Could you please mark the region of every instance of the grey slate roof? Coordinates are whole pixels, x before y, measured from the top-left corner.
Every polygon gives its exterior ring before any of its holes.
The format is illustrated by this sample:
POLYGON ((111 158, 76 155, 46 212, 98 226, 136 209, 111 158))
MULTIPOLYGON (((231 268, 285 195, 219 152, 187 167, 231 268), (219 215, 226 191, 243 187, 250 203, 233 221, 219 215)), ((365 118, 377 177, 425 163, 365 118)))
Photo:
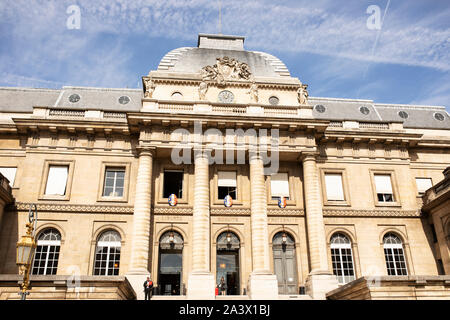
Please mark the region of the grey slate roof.
POLYGON ((55 100, 55 108, 66 109, 102 110, 111 111, 139 111, 142 105, 141 101, 143 94, 141 89, 120 89, 98 88, 72 87, 63 87, 60 99, 56 102, 55 100), (130 99, 129 103, 123 105, 119 103, 119 98, 122 96, 128 96, 130 99), (69 97, 73 94, 77 94, 80 96, 80 100, 75 103, 70 102, 69 97))
POLYGON ((395 105, 397 104, 377 104, 370 100, 359 100, 343 99, 323 98, 309 97, 309 103, 314 106, 313 111, 313 116, 317 119, 337 121, 344 121, 346 120, 364 122, 403 122, 404 128, 450 129, 450 115, 446 112, 445 107, 435 106, 395 105), (316 106, 322 104, 325 108, 325 112, 321 113, 317 111, 316 106), (360 108, 366 106, 370 112, 366 115, 360 112, 360 108), (404 119, 399 116, 399 111, 403 111, 408 114, 408 118, 404 119), (444 120, 440 121, 435 118, 436 113, 443 114, 444 120))
POLYGON ((0 112, 32 112, 34 106, 48 107, 62 109, 104 110, 111 111, 139 111, 141 108, 142 89, 119 89, 99 88, 77 87, 64 87, 60 90, 44 89, 4 87, 0 87, 0 112), (78 94, 81 99, 76 103, 71 103, 68 98, 73 94, 78 94), (130 102, 124 105, 120 104, 118 100, 122 96, 129 96, 130 102))
POLYGON ((52 106, 56 101, 59 95, 61 90, 43 89, 24 88, 16 87, 0 87, 0 111, 5 112, 32 112, 32 106, 52 106))
POLYGON ((163 57, 158 67, 158 70, 185 73, 198 73, 204 66, 216 64, 216 58, 227 56, 248 64, 253 75, 257 77, 289 77, 290 73, 284 63, 276 57, 263 52, 259 52, 239 50, 212 49, 206 48, 199 48, 183 47, 171 51, 163 57))

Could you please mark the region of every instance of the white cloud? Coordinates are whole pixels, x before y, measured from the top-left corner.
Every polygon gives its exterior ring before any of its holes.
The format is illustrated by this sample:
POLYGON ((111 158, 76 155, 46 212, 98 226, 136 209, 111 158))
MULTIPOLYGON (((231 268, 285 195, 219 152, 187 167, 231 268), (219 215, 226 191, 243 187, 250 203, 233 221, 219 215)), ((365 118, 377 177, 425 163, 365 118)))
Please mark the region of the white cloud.
MULTIPOLYGON (((102 32, 120 35, 140 35, 143 39, 162 37, 194 41, 198 32, 217 33, 218 11, 218 1, 204 0, 177 1, 173 0, 141 0, 127 1, 123 0, 35 1, 18 0, 0 4, 0 19, 11 28, 7 32, 11 39, 18 39, 21 45, 29 44, 20 55, 1 56, 5 62, 0 71, 15 69, 16 74, 27 74, 20 66, 30 66, 44 77, 52 72, 46 70, 52 61, 69 61, 85 72, 84 78, 75 73, 70 75, 70 80, 86 79, 86 74, 90 76, 88 83, 101 83, 105 85, 115 80, 130 83, 124 67, 130 56, 120 44, 105 53, 96 47, 97 35, 102 32), (67 6, 77 3, 81 9, 81 29, 76 36, 66 30, 67 6), (101 77, 108 73, 110 81, 101 77)), ((450 71, 450 30, 446 21, 450 15, 450 8, 425 16, 419 16, 410 11, 411 3, 396 6, 392 4, 386 17, 374 55, 371 54, 376 32, 367 29, 366 24, 367 17, 365 5, 348 1, 346 6, 331 0, 309 1, 257 1, 225 0, 223 4, 223 33, 246 34, 246 48, 271 52, 276 51, 305 52, 329 56, 338 60, 342 58, 367 62, 378 62, 427 67, 437 70, 450 71)))

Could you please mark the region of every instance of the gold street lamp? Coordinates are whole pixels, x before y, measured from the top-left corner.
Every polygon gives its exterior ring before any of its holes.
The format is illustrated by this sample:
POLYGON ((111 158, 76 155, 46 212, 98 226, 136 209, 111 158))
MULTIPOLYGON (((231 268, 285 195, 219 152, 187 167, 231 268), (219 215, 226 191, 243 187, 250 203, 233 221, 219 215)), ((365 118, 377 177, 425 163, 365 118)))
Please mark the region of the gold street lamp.
POLYGON ((19 293, 21 296, 21 300, 26 300, 26 295, 30 294, 27 291, 29 287, 29 276, 34 255, 36 249, 35 232, 36 225, 37 219, 37 208, 35 204, 31 204, 29 211, 29 221, 26 225, 27 230, 26 235, 22 236, 20 241, 17 244, 17 258, 16 263, 19 268, 19 274, 23 276, 23 281, 20 286, 21 290, 19 293))

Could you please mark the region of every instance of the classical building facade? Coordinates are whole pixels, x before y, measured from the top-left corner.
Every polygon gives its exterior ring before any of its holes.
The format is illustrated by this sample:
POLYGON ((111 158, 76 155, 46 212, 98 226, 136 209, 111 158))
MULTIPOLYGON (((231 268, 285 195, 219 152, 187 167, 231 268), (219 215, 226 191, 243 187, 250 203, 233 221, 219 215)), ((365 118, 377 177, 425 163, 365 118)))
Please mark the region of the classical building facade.
POLYGON ((155 296, 179 296, 191 299, 215 299, 215 289, 223 277, 225 295, 240 295, 242 299, 327 298, 347 297, 338 290, 370 284, 373 279, 387 283, 423 276, 439 287, 440 296, 449 295, 449 205, 442 205, 433 217, 421 210, 423 192, 444 179, 443 170, 450 165, 450 118, 444 107, 382 104, 361 100, 309 97, 306 84, 294 77, 279 59, 267 53, 244 50, 244 37, 200 34, 197 47, 178 48, 166 54, 156 70, 143 77, 143 90, 70 87, 59 89, 0 88, 0 172, 10 181, 12 197, 4 196, 5 208, 0 220, 0 299, 18 298, 15 286, 18 280, 15 253, 16 242, 24 232, 30 204, 37 204, 37 251, 33 262, 31 298, 115 298, 130 299, 143 297, 143 282, 150 274, 155 284, 155 296))

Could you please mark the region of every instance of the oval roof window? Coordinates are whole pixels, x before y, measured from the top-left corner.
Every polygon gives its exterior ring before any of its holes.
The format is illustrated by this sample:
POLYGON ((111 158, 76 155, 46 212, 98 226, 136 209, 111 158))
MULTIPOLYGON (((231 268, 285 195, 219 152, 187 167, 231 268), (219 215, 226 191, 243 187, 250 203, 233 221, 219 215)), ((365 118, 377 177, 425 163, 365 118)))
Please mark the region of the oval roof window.
POLYGON ((399 111, 398 113, 399 117, 403 119, 407 119, 409 116, 407 112, 403 111, 399 111))
POLYGON ((367 115, 371 112, 370 111, 369 108, 368 108, 364 106, 361 106, 363 107, 359 107, 361 108, 359 109, 362 114, 367 115))
POLYGON ((120 104, 124 105, 130 102, 130 98, 127 96, 121 96, 118 100, 120 104))
POLYGON ((316 105, 315 108, 316 111, 320 113, 324 113, 326 110, 325 106, 321 105, 316 105))
POLYGON ((443 114, 439 113, 435 113, 434 116, 435 119, 439 121, 444 121, 445 118, 443 114))
POLYGON ((69 96, 69 100, 71 103, 75 103, 79 101, 80 100, 80 96, 77 94, 73 94, 69 96))

